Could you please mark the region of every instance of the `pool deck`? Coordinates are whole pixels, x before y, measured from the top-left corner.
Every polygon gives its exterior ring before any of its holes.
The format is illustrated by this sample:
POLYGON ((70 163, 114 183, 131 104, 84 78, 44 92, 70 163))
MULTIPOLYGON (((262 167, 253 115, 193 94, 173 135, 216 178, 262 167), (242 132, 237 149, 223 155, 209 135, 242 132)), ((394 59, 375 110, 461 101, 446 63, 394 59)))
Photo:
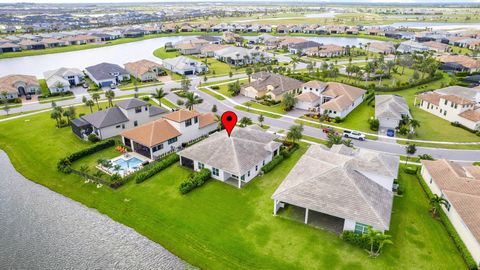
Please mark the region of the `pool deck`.
MULTIPOLYGON (((110 160, 114 165, 114 162, 120 159, 128 160, 134 158, 140 159, 142 163, 143 163, 147 161, 150 162, 154 161, 144 156, 134 152, 126 152, 128 153, 121 154, 121 155, 110 160)), ((96 168, 104 172, 109 175, 113 175, 114 173, 109 169, 102 167, 104 166, 97 165, 96 168)), ((135 171, 136 170, 132 170, 127 173, 124 173, 122 169, 119 173, 122 177, 124 177, 129 174, 135 171)))

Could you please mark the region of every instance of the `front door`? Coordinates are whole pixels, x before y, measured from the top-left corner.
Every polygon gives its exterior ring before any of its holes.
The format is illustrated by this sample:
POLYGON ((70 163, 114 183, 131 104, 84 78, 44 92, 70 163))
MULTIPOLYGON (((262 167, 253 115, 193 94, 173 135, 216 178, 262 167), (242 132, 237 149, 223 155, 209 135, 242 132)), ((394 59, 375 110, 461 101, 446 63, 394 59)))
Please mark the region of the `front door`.
POLYGON ((23 86, 19 86, 21 87, 18 87, 18 91, 20 96, 22 96, 26 94, 25 88, 23 86))

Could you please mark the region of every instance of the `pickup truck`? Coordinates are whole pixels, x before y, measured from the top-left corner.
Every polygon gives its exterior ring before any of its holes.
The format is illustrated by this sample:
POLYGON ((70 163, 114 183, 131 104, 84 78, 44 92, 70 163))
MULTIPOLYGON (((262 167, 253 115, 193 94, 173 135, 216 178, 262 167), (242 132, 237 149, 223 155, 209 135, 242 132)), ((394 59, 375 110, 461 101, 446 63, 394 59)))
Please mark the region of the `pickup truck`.
POLYGON ((348 138, 355 139, 363 141, 365 140, 365 135, 359 132, 347 130, 344 130, 343 135, 343 137, 348 138))

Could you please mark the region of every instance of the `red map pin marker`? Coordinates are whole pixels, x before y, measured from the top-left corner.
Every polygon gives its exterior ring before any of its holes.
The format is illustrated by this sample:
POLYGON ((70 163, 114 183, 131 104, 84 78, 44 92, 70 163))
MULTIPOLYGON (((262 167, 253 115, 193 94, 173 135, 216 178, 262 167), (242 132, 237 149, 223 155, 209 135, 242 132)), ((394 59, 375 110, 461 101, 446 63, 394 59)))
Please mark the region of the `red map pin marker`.
POLYGON ((235 126, 237 122, 237 115, 232 111, 227 111, 222 114, 221 121, 227 132, 228 136, 230 136, 232 131, 235 126))

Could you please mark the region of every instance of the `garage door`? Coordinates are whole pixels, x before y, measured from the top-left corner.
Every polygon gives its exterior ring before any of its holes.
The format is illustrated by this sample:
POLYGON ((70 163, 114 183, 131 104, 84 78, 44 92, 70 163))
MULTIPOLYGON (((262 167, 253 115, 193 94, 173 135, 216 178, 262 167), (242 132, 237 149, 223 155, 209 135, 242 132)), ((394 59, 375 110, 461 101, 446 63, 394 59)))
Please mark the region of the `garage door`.
POLYGON ((102 82, 101 85, 103 87, 108 87, 113 83, 110 81, 106 82, 102 82))
POLYGON ((194 74, 193 70, 188 70, 190 71, 186 71, 185 70, 184 75, 193 75, 194 74))

